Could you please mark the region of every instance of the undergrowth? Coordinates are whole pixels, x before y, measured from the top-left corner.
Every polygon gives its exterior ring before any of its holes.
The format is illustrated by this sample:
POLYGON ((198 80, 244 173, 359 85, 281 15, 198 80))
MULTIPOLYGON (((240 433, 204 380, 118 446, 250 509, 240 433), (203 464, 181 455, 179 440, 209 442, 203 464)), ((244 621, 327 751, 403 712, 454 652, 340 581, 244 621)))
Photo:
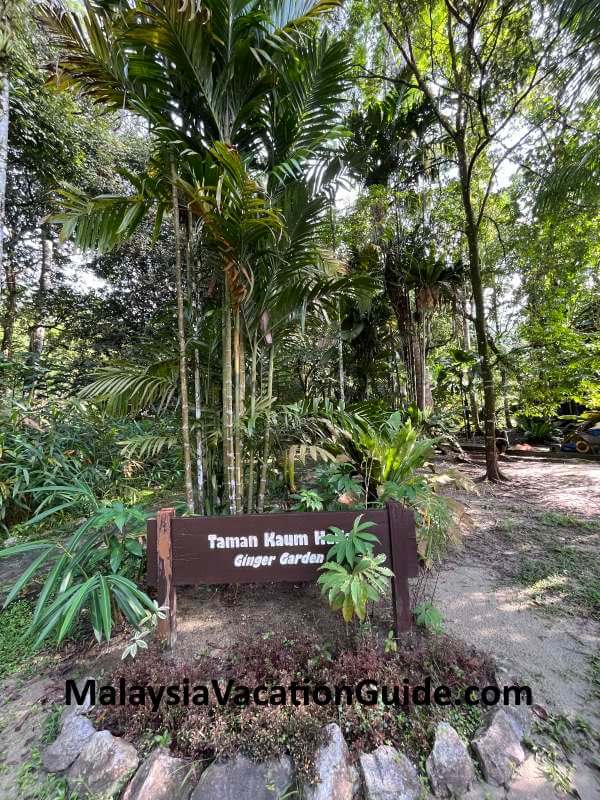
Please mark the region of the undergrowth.
MULTIPOLYGON (((97 706, 96 712, 99 724, 138 743, 159 736, 175 753, 208 763, 215 758, 227 758, 240 751, 259 762, 286 752, 293 757, 298 774, 308 780, 314 778, 314 754, 323 741, 322 726, 332 722, 339 724, 351 750, 355 752, 372 751, 382 744, 390 744, 417 760, 419 754, 431 748, 436 724, 443 719, 450 721, 467 740, 480 723, 480 711, 458 706, 396 706, 348 704, 309 705, 219 706, 211 692, 207 706, 182 706, 161 704, 156 713, 149 706, 97 706)), ((468 685, 486 685, 492 682, 491 664, 485 657, 444 636, 412 635, 397 652, 385 652, 385 643, 371 634, 350 645, 347 640, 325 644, 311 637, 246 639, 237 643, 235 652, 224 661, 203 654, 195 664, 172 664, 150 653, 106 676, 101 683, 116 685, 122 676, 128 686, 181 684, 184 677, 189 679, 190 686, 207 685, 216 676, 224 684, 230 679, 243 686, 288 686, 293 682, 310 686, 355 686, 366 679, 382 686, 401 686, 405 677, 411 687, 419 685, 430 675, 432 686, 445 684, 455 692, 468 685)))

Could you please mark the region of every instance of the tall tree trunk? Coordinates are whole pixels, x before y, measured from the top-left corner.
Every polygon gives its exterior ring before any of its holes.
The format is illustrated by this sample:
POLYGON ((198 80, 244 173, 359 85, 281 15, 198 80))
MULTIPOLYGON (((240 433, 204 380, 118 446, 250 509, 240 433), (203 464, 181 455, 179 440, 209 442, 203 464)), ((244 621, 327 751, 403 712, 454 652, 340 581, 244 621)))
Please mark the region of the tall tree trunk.
POLYGON ((3 264, 5 228, 5 206, 8 152, 9 114, 9 80, 7 74, 0 74, 0 268, 3 264))
POLYGON ((225 495, 223 505, 227 504, 230 515, 236 515, 236 474, 234 436, 233 405, 232 335, 232 324, 230 299, 227 281, 227 269, 225 273, 223 296, 223 320, 222 324, 223 332, 222 361, 222 405, 223 475, 224 493, 225 495))
POLYGON ((180 389, 181 401, 181 420, 184 466, 186 502, 189 512, 194 513, 194 502, 190 437, 187 374, 186 343, 183 290, 182 281, 182 265, 178 194, 176 184, 177 175, 174 160, 171 163, 173 220, 175 245, 175 274, 177 305, 180 389))
POLYGON ((502 395, 503 397, 503 406, 505 419, 506 429, 509 430, 512 428, 512 422, 510 412, 510 407, 508 397, 507 377, 505 368, 501 368, 500 371, 502 395))
POLYGON ((25 393, 33 395, 39 378, 41 355, 44 347, 45 337, 45 310, 53 259, 53 245, 47 225, 43 224, 41 228, 41 262, 38 288, 34 303, 35 320, 30 332, 30 338, 28 360, 29 371, 25 387, 25 393))
POLYGON ((391 257, 387 255, 385 269, 385 291, 396 318, 398 332, 402 346, 402 356, 406 373, 407 398, 409 402, 417 403, 417 367, 415 363, 419 356, 415 352, 415 344, 412 329, 412 315, 409 295, 405 285, 399 279, 394 270, 391 257))
POLYGON ((338 363, 339 381, 340 401, 345 404, 345 374, 343 352, 343 343, 341 323, 341 313, 340 302, 338 299, 337 311, 338 333, 338 363))
POLYGON ((459 173, 467 236, 471 284, 475 308, 475 327, 477 338, 477 345, 482 377, 484 398, 486 478, 491 481, 498 481, 504 479, 499 470, 496 446, 496 400, 493 373, 491 363, 486 328, 484 296, 480 261, 478 228, 473 209, 470 191, 470 179, 464 137, 457 136, 457 146, 459 173))
POLYGON ((421 411, 432 408, 433 404, 430 382, 430 377, 426 361, 428 337, 428 311, 421 307, 417 298, 415 305, 420 322, 413 326, 410 332, 414 362, 416 406, 421 411))
MULTIPOLYGON (((473 433, 479 433, 481 429, 477 399, 472 383, 472 373, 469 379, 469 387, 468 392, 470 411, 473 428, 473 433)), ((463 313, 462 318, 463 344, 463 349, 469 353, 471 349, 471 339, 469 321, 466 311, 467 307, 467 294, 463 285, 462 290, 463 313)))
POLYGON ((2 321, 3 329, 3 335, 0 350, 5 357, 12 358, 13 354, 13 344, 14 328, 16 320, 17 308, 17 272, 14 259, 10 252, 4 252, 3 264, 5 280, 5 289, 4 312, 2 321))
MULTIPOLYGON (((198 514, 205 515, 204 466, 204 454, 202 424, 202 406, 201 391, 200 358, 198 345, 194 342, 194 407, 195 429, 196 483, 198 514)), ((186 255, 188 298, 195 340, 197 339, 199 326, 200 306, 198 295, 197 278, 193 261, 192 244, 193 218, 191 212, 188 208, 187 221, 187 242, 186 255)))
POLYGON ((235 500, 237 513, 243 513, 243 500, 242 467, 243 463, 242 452, 241 422, 243 414, 243 397, 245 389, 243 354, 243 344, 241 326, 241 314, 238 307, 234 312, 233 345, 234 385, 235 392, 234 401, 234 435, 236 494, 235 500))
POLYGON ((410 335, 410 339, 414 368, 415 394, 415 400, 417 408, 422 411, 424 409, 425 383, 423 356, 421 342, 419 336, 410 335))
POLYGON ((257 509, 258 513, 263 513, 268 471, 268 461, 270 453, 270 415, 273 392, 274 356, 275 345, 271 345, 269 355, 269 362, 267 384, 267 419, 265 428, 263 448, 263 454, 257 503, 257 509))
MULTIPOLYGON (((251 349, 250 395, 250 418, 252 426, 255 426, 257 382, 257 365, 258 351, 257 334, 255 333, 252 340, 251 349)), ((255 454, 253 441, 254 439, 254 427, 251 431, 249 454, 247 496, 247 513, 252 513, 254 509, 254 492, 255 470, 254 460, 255 454)))
MULTIPOLYGON (((502 398, 506 429, 510 429, 512 425, 510 417, 510 411, 507 393, 507 379, 506 370, 500 363, 499 368, 501 382, 500 383, 502 394, 502 398)), ((494 276, 492 291, 492 300, 496 339, 500 339, 500 328, 496 280, 496 276, 494 276)))

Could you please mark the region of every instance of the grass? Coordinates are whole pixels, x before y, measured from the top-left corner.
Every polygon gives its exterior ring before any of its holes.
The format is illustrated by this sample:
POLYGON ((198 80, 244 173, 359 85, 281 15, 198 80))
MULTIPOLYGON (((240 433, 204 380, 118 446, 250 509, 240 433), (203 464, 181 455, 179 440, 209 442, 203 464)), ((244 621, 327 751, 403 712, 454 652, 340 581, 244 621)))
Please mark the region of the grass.
POLYGON ((32 614, 31 604, 26 601, 19 601, 14 603, 8 608, 0 613, 0 678, 3 678, 21 669, 31 657, 33 651, 24 636, 31 620, 32 614))
POLYGON ((595 533, 600 530, 600 519, 587 519, 556 511, 547 511, 524 518, 522 509, 519 515, 505 517, 496 524, 496 531, 504 535, 516 552, 521 553, 521 557, 512 571, 512 581, 526 588, 526 593, 534 605, 554 613, 573 614, 600 620, 600 560, 596 556, 595 533))
POLYGON ((42 743, 48 745, 55 741, 59 734, 61 721, 61 716, 63 709, 59 704, 54 704, 47 715, 44 720, 42 735, 42 743))
POLYGON ((600 619, 600 563, 586 551, 569 545, 549 546, 537 553, 535 559, 527 558, 522 561, 515 576, 516 581, 527 588, 527 592, 535 604, 551 610, 557 610, 590 617, 594 619, 600 619))
POLYGON ((593 519, 593 520, 584 519, 560 512, 544 512, 539 515, 539 521, 546 526, 555 526, 563 528, 581 528, 587 530, 600 530, 600 520, 593 519))
POLYGON ((53 661, 57 663, 61 658, 60 651, 41 650, 33 646, 33 639, 26 634, 30 624, 33 611, 32 604, 26 600, 17 600, 4 610, 0 611, 0 680, 17 673, 24 678, 34 673, 38 674, 53 661))
POLYGON ((78 795, 69 791, 66 779, 55 775, 48 775, 43 772, 39 752, 34 749, 30 758, 19 767, 16 780, 16 787, 20 793, 16 796, 21 800, 78 800, 78 795))
POLYGON ((525 740, 525 744, 535 755, 546 778, 552 783, 556 790, 565 793, 571 793, 573 789, 572 782, 574 771, 572 760, 574 755, 581 750, 587 750, 593 752, 594 744, 597 738, 597 734, 588 722, 579 716, 571 717, 561 714, 553 714, 544 720, 538 719, 534 725, 530 736, 525 740))

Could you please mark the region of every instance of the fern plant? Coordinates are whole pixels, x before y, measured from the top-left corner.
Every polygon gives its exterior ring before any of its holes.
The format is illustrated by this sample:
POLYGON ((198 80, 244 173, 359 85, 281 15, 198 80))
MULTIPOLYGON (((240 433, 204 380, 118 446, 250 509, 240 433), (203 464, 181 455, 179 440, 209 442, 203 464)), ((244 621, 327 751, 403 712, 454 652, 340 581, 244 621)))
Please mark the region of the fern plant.
POLYGON ((326 542, 332 545, 327 554, 327 561, 320 569, 322 573, 317 580, 323 594, 327 595, 331 608, 335 611, 341 611, 344 621, 349 624, 355 616, 361 621, 365 620, 368 600, 377 602, 386 591, 387 582, 393 577, 392 571, 383 565, 386 559, 384 554, 374 555, 373 547, 378 538, 368 530, 374 523, 362 520, 362 514, 355 519, 350 531, 346 532, 333 526, 329 529, 332 533, 326 537, 326 542))

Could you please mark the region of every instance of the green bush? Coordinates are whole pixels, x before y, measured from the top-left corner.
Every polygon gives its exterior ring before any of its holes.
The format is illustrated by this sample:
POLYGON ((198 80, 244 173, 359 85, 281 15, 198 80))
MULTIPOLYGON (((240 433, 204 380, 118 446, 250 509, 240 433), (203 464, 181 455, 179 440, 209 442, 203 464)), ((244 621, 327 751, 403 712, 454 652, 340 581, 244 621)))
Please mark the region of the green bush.
MULTIPOLYGON (((51 636, 59 643, 72 633, 82 614, 89 620, 97 640, 109 640, 115 623, 123 617, 136 626, 146 619, 147 611, 155 612, 156 606, 131 578, 138 578, 144 566, 144 551, 138 538, 148 516, 138 507, 127 507, 118 502, 107 505, 98 504, 94 497, 88 494, 88 502, 96 505, 95 511, 79 525, 65 542, 57 539, 43 539, 21 543, 0 550, 0 558, 29 554, 36 556, 11 588, 4 604, 5 609, 36 576, 43 575, 44 579, 28 629, 36 647, 51 636)), ((85 486, 50 486, 44 488, 59 504, 44 509, 29 523, 33 525, 69 506, 79 494, 85 493, 85 486)))
POLYGON ((149 420, 115 419, 80 401, 56 401, 38 409, 21 402, 0 398, 0 532, 27 521, 41 512, 45 506, 53 505, 54 499, 48 487, 81 484, 87 491, 72 496, 53 522, 69 516, 83 516, 94 511, 95 505, 88 498, 105 499, 128 497, 134 500, 147 488, 158 487, 162 489, 178 485, 182 476, 177 452, 168 448, 162 453, 142 449, 149 436, 167 438, 172 429, 171 421, 167 418, 158 424, 149 420))
POLYGON ((320 569, 322 573, 317 580, 323 594, 327 594, 329 602, 334 611, 341 610, 345 622, 350 622, 355 615, 362 621, 365 619, 368 600, 376 602, 385 594, 387 582, 394 574, 383 564, 387 557, 383 554, 375 556, 372 549, 378 538, 367 530, 375 524, 369 521, 362 522, 362 514, 355 518, 351 531, 346 532, 334 526, 330 527, 331 534, 326 537, 326 542, 332 545, 327 554, 327 561, 320 569))

